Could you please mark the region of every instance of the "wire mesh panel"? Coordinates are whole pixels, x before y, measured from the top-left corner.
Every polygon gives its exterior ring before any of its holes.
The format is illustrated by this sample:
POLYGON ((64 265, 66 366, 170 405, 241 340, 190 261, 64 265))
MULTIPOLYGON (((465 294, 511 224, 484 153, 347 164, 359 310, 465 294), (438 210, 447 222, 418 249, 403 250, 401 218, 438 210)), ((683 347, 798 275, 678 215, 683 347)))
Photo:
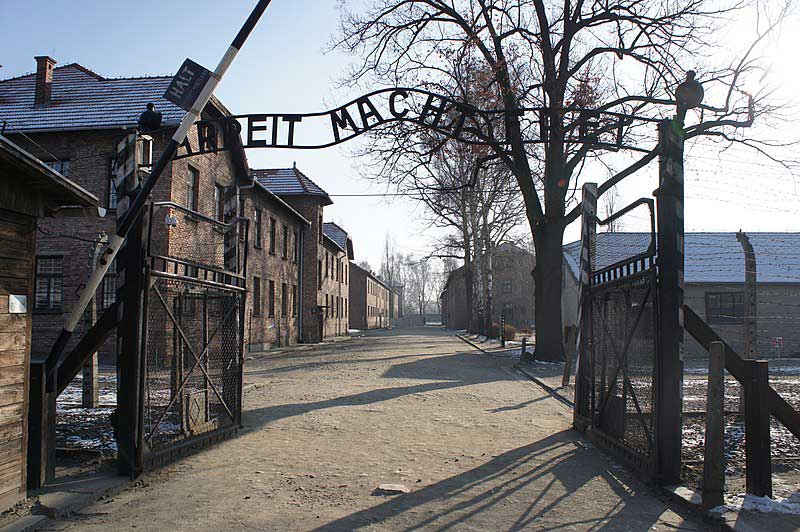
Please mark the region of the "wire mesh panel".
POLYGON ((239 402, 241 379, 241 296, 239 292, 219 289, 202 283, 168 278, 154 274, 149 285, 147 308, 143 402, 143 435, 145 447, 151 455, 181 444, 191 443, 207 435, 238 427, 240 420, 239 402))
POLYGON ((606 232, 588 231, 588 252, 590 256, 587 292, 581 319, 587 323, 588 347, 582 355, 589 368, 581 371, 580 395, 577 399, 578 415, 592 425, 590 433, 602 444, 636 467, 649 472, 655 471, 656 386, 658 337, 657 275, 653 204, 650 199, 640 199, 603 221, 595 220, 606 232), (650 232, 620 232, 616 230, 635 211, 639 217, 646 206, 649 210, 650 232))
POLYGON ((141 424, 140 444, 142 469, 152 468, 201 445, 220 439, 240 426, 243 332, 243 313, 246 291, 247 222, 235 216, 234 201, 228 201, 223 216, 209 217, 173 203, 154 203, 150 210, 150 229, 147 245, 149 261, 145 295, 144 333, 142 345, 141 424))
POLYGON ((592 412, 593 425, 622 449, 643 468, 651 469, 654 449, 654 404, 655 394, 654 379, 656 368, 655 271, 652 268, 611 282, 593 285, 591 294, 592 376, 593 389, 592 412))

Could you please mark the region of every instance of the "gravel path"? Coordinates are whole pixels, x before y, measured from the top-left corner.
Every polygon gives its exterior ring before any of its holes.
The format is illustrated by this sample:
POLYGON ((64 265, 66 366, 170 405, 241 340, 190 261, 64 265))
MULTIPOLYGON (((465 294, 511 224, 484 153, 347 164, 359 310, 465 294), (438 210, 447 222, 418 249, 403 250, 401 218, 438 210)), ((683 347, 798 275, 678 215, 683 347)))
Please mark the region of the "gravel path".
POLYGON ((259 386, 245 395, 244 430, 236 437, 157 472, 144 475, 136 485, 110 500, 100 501, 72 518, 52 524, 48 530, 332 530, 597 530, 707 530, 700 521, 671 511, 664 500, 570 430, 571 411, 514 370, 512 360, 483 355, 440 329, 422 328, 378 333, 314 348, 253 357, 248 363, 246 382, 259 386), (403 484, 410 493, 388 495, 375 490, 382 483, 403 484))

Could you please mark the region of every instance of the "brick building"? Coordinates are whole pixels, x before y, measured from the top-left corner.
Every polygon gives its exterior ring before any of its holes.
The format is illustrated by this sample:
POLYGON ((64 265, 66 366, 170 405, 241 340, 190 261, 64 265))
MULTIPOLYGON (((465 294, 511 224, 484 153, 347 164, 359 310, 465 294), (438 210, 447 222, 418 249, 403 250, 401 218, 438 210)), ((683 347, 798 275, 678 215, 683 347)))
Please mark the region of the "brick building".
POLYGON ((392 291, 385 283, 372 273, 352 262, 350 270, 350 328, 362 330, 381 328, 388 328, 391 324, 392 291))
MULTIPOLYGON (((533 328, 535 316, 534 311, 534 282, 532 273, 535 266, 535 258, 533 254, 511 243, 503 243, 496 247, 492 255, 492 289, 494 316, 494 321, 499 323, 501 315, 505 317, 505 322, 519 328, 533 328)), ((450 272, 441 296, 442 308, 442 319, 447 328, 456 329, 468 329, 467 288, 463 266, 450 272)))
MULTIPOLYGON (((6 135, 25 149, 99 198, 101 206, 109 209, 106 217, 59 220, 43 220, 39 223, 40 237, 37 242, 36 287, 33 326, 33 354, 48 353, 63 325, 65 315, 77 300, 77 292, 90 276, 99 240, 115 230, 117 197, 111 178, 111 165, 118 143, 136 128, 139 116, 151 101, 162 114, 162 128, 150 134, 153 161, 157 158, 185 112, 162 97, 172 77, 106 78, 76 63, 55 67, 56 61, 48 57, 36 57, 36 73, 0 81, 0 123, 5 122, 6 135)), ((219 220, 223 219, 225 199, 234 196, 237 184, 250 182, 243 149, 174 160, 165 170, 153 193, 155 201, 170 201, 219 220)), ((193 251, 199 261, 204 262, 209 258, 198 246, 193 246, 195 221, 190 214, 177 213, 178 226, 153 228, 159 239, 160 252, 193 251)), ((112 268, 93 302, 98 312, 109 307, 116 299, 116 276, 112 268)), ((213 97, 203 114, 203 119, 216 118, 231 114, 213 97)), ((78 327, 68 351, 88 327, 90 311, 78 327)), ((114 353, 114 342, 111 338, 101 350, 101 356, 114 353)))
POLYGON ((469 314, 467 306, 467 290, 464 270, 463 266, 449 273, 444 287, 440 296, 442 317, 442 322, 447 329, 462 330, 466 330, 469 326, 469 314))
POLYGON ((286 346, 298 342, 304 317, 300 302, 303 238, 311 223, 293 208, 254 179, 251 185, 240 188, 240 216, 250 220, 248 248, 248 286, 250 290, 245 317, 245 336, 250 351, 261 351, 273 346, 286 346))
POLYGON ((302 266, 300 274, 299 289, 302 305, 299 311, 302 316, 300 339, 306 343, 314 343, 328 337, 347 333, 349 261, 352 256, 352 243, 344 230, 334 224, 324 224, 323 209, 333 203, 326 192, 295 166, 286 169, 267 169, 251 170, 254 179, 290 206, 309 222, 300 249, 302 266))

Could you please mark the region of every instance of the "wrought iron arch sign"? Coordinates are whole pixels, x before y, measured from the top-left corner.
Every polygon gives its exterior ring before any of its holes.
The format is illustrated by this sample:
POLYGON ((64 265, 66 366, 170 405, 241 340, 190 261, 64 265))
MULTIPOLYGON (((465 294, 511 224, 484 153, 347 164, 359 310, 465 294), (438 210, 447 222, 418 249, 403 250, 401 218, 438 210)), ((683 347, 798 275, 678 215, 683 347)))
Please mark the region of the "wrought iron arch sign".
MULTIPOLYGON (((188 135, 178 149, 175 159, 232 149, 241 143, 244 148, 319 149, 334 146, 355 138, 378 127, 391 122, 407 122, 416 124, 446 137, 471 145, 504 146, 500 118, 505 113, 505 109, 480 109, 443 95, 421 89, 399 87, 375 90, 332 110, 304 114, 290 113, 269 113, 234 115, 218 119, 197 121, 194 126, 195 135, 188 135)), ((570 143, 591 144, 595 147, 616 150, 623 149, 646 151, 623 143, 623 129, 635 121, 658 121, 626 114, 580 108, 567 108, 560 110, 565 138, 570 143)), ((526 144, 545 144, 553 110, 545 108, 525 108, 519 110, 519 117, 528 116, 531 124, 538 125, 538 136, 525 141, 526 144)))

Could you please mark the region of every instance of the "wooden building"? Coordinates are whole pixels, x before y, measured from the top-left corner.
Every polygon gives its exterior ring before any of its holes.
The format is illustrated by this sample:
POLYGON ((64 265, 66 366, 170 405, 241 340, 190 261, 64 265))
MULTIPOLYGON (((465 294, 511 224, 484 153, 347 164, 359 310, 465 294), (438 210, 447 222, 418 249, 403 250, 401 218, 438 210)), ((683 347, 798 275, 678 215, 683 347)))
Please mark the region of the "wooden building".
POLYGON ((98 199, 6 138, 0 135, 0 511, 4 511, 26 496, 26 473, 28 395, 33 303, 40 293, 47 291, 61 273, 35 260, 37 219, 65 213, 86 214, 86 210, 97 207, 98 199), (47 283, 34 281, 34 272, 44 273, 51 274, 47 283))

